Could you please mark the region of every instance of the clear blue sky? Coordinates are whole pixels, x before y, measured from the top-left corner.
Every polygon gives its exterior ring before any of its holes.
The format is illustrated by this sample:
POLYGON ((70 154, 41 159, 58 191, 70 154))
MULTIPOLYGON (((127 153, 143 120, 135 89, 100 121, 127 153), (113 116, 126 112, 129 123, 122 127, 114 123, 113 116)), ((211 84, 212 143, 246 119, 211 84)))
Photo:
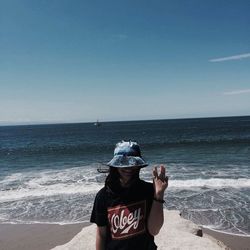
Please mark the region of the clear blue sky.
POLYGON ((250 115, 250 0, 233 0, 206 1, 154 0, 128 1, 115 0, 111 1, 79 0, 29 0, 0 0, 0 124, 59 122, 82 122, 93 121, 155 119, 218 116, 250 115))

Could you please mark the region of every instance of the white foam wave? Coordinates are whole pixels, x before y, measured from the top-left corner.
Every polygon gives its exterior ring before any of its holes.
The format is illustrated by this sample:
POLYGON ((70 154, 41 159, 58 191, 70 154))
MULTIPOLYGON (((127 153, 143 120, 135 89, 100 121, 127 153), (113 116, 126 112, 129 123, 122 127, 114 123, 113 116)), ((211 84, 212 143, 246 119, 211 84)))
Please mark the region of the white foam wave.
POLYGON ((0 202, 6 201, 10 201, 28 198, 38 197, 59 195, 78 194, 87 194, 95 192, 99 190, 103 185, 104 184, 98 183, 92 183, 88 184, 84 183, 80 184, 79 183, 76 183, 72 184, 56 184, 48 186, 41 186, 37 185, 36 188, 34 185, 32 189, 28 188, 21 188, 16 190, 12 190, 0 191, 0 202))
MULTIPOLYGON (((33 171, 21 173, 14 173, 6 177, 0 181, 0 202, 11 201, 23 199, 31 199, 34 197, 46 197, 58 195, 81 194, 87 194, 96 192, 103 187, 105 176, 97 172, 95 167, 91 166, 84 166, 82 167, 78 167, 59 170, 33 171)), ((233 179, 225 178, 195 179, 181 180, 171 179, 170 177, 169 184, 169 188, 178 189, 186 189, 207 187, 210 188, 221 188, 225 187, 238 188, 250 188, 250 179, 244 178, 233 179)), ((146 173, 141 178, 151 181, 151 176, 146 173)))
POLYGON ((100 189, 103 185, 103 183, 96 180, 99 176, 95 168, 91 167, 88 168, 84 167, 73 168, 61 170, 54 170, 31 172, 19 173, 15 173, 5 177, 0 183, 0 202, 6 201, 10 201, 28 198, 37 197, 60 195, 67 194, 78 194, 76 193, 85 194, 95 192, 100 189))
POLYGON ((17 220, 12 221, 6 220, 1 220, 1 218, 0 217, 0 222, 1 222, 14 225, 20 224, 25 225, 41 224, 58 225, 71 225, 87 223, 89 224, 89 219, 84 220, 80 221, 63 221, 59 222, 43 221, 33 221, 17 220))
POLYGON ((217 178, 205 179, 198 178, 200 179, 186 180, 169 180, 169 187, 176 188, 198 188, 200 187, 217 188, 229 187, 234 188, 249 188, 250 186, 250 179, 245 178, 233 179, 221 179, 217 178))
POLYGON ((66 183, 66 182, 83 180, 86 181, 93 180, 98 174, 95 168, 91 168, 91 166, 88 168, 84 167, 72 168, 60 170, 34 171, 27 172, 21 173, 14 173, 10 175, 5 177, 4 179, 0 181, 0 185, 11 185, 12 183, 19 182, 23 182, 27 184, 31 183, 35 184, 36 183, 40 185, 57 182, 62 182, 66 183))

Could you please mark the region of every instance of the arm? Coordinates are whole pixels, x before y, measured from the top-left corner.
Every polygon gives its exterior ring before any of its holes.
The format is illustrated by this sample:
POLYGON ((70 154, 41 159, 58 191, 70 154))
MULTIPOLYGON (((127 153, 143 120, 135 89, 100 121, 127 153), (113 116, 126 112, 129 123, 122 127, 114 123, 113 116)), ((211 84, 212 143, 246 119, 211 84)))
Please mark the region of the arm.
MULTIPOLYGON (((164 221, 163 210, 163 203, 153 200, 152 206, 150 212, 148 220, 148 230, 150 234, 154 236, 158 234, 162 226, 164 221)), ((154 198, 157 200, 163 200, 164 196, 164 192, 168 185, 168 179, 165 175, 165 170, 164 166, 160 166, 160 173, 158 176, 157 168, 154 168, 153 173, 154 177, 153 181, 154 185, 154 198)))
POLYGON ((96 250, 105 250, 106 236, 106 226, 102 226, 102 227, 97 226, 96 235, 96 250))

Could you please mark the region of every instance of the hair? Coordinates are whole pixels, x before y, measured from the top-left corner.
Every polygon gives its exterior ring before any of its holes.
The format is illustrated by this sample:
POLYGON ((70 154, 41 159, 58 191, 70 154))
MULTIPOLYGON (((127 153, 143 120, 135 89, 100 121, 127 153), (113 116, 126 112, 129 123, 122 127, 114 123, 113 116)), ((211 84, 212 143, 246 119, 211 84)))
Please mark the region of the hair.
MULTIPOLYGON (((118 171, 117 167, 109 167, 109 173, 107 177, 106 176, 105 185, 106 189, 107 187, 112 190, 118 189, 118 191, 121 187, 120 182, 120 175, 118 171)), ((139 175, 140 169, 134 177, 134 179, 139 179, 139 175)))
POLYGON ((109 173, 107 177, 106 178, 105 183, 105 187, 113 188, 111 187, 119 185, 120 181, 119 183, 119 178, 120 176, 118 172, 117 168, 113 167, 109 167, 109 173))

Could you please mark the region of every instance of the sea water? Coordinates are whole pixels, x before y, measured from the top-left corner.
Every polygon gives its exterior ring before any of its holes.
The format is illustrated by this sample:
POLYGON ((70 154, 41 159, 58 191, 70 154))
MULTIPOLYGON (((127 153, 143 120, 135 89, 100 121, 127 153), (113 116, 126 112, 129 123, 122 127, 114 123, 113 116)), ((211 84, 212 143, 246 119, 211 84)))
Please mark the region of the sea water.
POLYGON ((120 122, 104 122, 98 127, 91 123, 44 125, 6 126, 0 127, 0 223, 56 223, 63 224, 84 222, 89 220, 96 192, 103 186, 106 175, 97 172, 97 168, 111 159, 115 145, 118 141, 131 139, 137 141, 140 145, 144 159, 148 162, 149 166, 141 170, 140 178, 152 182, 152 168, 156 165, 165 164, 169 178, 169 186, 165 194, 166 208, 179 210, 185 218, 189 219, 200 225, 205 225, 216 229, 235 233, 250 234, 250 117, 243 117, 211 118, 163 120, 120 122))

